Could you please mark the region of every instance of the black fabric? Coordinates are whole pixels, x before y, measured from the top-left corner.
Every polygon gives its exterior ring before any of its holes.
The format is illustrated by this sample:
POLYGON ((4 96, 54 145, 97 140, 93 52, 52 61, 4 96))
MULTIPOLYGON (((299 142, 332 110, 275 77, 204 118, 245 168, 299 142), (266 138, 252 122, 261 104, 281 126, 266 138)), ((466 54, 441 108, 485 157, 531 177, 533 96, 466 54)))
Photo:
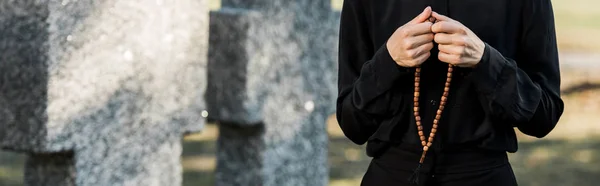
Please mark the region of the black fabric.
MULTIPOLYGON (((398 67, 385 48, 387 40, 396 29, 415 17, 428 5, 432 5, 433 10, 443 13, 467 26, 486 43, 484 55, 480 63, 474 68, 455 68, 448 102, 442 116, 432 149, 436 152, 454 149, 474 148, 514 153, 518 149, 514 126, 525 134, 542 138, 553 130, 563 111, 563 103, 560 97, 560 74, 553 15, 550 0, 462 0, 458 1, 444 0, 345 0, 342 11, 339 46, 339 93, 337 103, 337 119, 345 135, 356 144, 367 144, 367 155, 374 157, 381 156, 392 143, 415 144, 415 149, 420 149, 420 143, 412 110, 413 104, 414 68, 398 67)), ((425 133, 429 134, 444 86, 447 64, 437 60, 437 49, 433 48, 432 55, 422 66, 420 107, 425 133)))
MULTIPOLYGON (((433 153, 428 155, 421 169, 419 177, 419 185, 426 186, 479 186, 483 185, 490 186, 516 186, 517 184, 515 177, 505 152, 492 151, 473 149, 465 149, 458 151, 445 151, 442 153, 433 153)), ((393 145, 381 156, 373 159, 369 167, 362 180, 361 185, 366 186, 403 186, 413 185, 408 180, 418 163, 421 153, 409 145, 405 145, 397 146, 393 145)))

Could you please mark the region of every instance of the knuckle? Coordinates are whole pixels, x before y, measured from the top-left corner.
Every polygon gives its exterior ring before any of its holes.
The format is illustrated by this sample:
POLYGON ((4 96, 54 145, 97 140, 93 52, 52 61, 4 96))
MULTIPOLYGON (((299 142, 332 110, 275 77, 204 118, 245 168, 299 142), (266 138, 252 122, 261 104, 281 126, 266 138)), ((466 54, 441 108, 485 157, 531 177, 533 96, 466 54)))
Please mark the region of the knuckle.
POLYGON ((454 55, 453 60, 454 63, 457 64, 455 63, 460 63, 461 61, 461 57, 458 55, 454 55))
POLYGON ((416 50, 409 50, 407 51, 406 52, 407 56, 411 58, 415 58, 417 53, 416 50))
POLYGON ((409 29, 405 28, 403 28, 399 30, 399 32, 400 36, 405 37, 407 37, 409 34, 409 29))
POLYGON ((460 52, 459 54, 462 55, 468 55, 469 52, 468 51, 466 47, 462 46, 459 48, 460 52))
POLYGON ((456 44, 460 46, 465 46, 467 42, 467 38, 465 37, 458 37, 456 40, 456 44))
POLYGON ((401 45, 402 49, 406 50, 407 49, 411 48, 412 44, 412 42, 408 39, 404 39, 403 41, 402 39, 401 45))

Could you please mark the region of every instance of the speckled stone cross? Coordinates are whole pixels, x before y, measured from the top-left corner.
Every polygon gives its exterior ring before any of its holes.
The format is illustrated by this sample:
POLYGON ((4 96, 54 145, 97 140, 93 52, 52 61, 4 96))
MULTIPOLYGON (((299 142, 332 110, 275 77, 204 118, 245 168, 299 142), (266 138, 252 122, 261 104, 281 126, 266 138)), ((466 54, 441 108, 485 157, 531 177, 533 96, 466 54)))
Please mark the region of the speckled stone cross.
POLYGON ((29 154, 25 170, 25 184, 39 186, 49 185, 108 186, 132 185, 147 186, 174 186, 182 184, 182 169, 180 164, 181 138, 184 133, 198 131, 202 128, 204 120, 201 115, 204 108, 203 96, 206 84, 205 72, 208 38, 208 7, 205 0, 150 1, 142 0, 76 0, 49 1, 45 0, 20 0, 16 1, 0 1, 0 147, 29 154))
POLYGON ((330 0, 223 0, 221 10, 211 12, 208 76, 208 84, 206 98, 208 110, 212 117, 219 122, 219 133, 217 154, 216 185, 262 185, 266 186, 297 185, 328 185, 327 143, 328 139, 325 122, 328 116, 334 112, 335 100, 337 92, 336 80, 337 72, 337 37, 339 14, 331 10, 330 0))

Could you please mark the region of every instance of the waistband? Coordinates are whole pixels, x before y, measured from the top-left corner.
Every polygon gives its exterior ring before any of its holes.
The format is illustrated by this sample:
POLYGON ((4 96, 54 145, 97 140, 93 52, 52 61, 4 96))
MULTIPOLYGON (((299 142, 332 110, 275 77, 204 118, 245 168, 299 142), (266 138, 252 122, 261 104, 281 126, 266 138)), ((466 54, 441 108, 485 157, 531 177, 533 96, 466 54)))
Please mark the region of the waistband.
MULTIPOLYGON (((454 151, 441 152, 429 151, 422 166, 421 171, 425 173, 444 174, 461 173, 493 169, 494 168, 505 165, 509 162, 507 152, 486 150, 471 148, 473 149, 452 150, 454 151)), ((422 151, 422 147, 419 145, 414 145, 400 144, 398 145, 392 145, 380 156, 373 159, 373 162, 383 167, 399 170, 412 171, 418 166, 422 151)))

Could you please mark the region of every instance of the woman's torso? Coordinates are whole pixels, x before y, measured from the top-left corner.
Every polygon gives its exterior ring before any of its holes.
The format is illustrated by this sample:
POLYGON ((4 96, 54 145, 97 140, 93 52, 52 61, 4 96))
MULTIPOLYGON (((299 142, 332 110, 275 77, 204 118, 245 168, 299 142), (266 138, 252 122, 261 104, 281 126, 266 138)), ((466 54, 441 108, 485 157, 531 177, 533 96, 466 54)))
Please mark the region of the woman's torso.
MULTIPOLYGON (((369 31, 373 46, 372 48, 376 49, 383 45, 396 29, 415 17, 427 6, 432 6, 433 10, 460 22, 471 30, 483 41, 487 43, 508 58, 516 58, 521 34, 521 0, 363 0, 369 31)), ((444 149, 467 148, 477 147, 488 149, 506 151, 516 151, 516 142, 514 131, 511 124, 502 123, 491 119, 481 105, 480 96, 469 78, 470 69, 458 68, 454 74, 449 99, 441 119, 438 132, 433 147, 437 152, 444 149)), ((437 49, 433 48, 431 57, 422 65, 421 82, 421 94, 420 103, 425 135, 429 133, 444 86, 447 64, 440 62, 437 58, 437 49)), ((400 112, 404 115, 382 122, 390 127, 382 127, 391 130, 389 138, 384 140, 413 144, 420 144, 412 112, 400 112)), ((413 79, 408 78, 398 81, 395 88, 396 96, 402 96, 405 101, 399 106, 406 110, 412 110, 413 90, 413 79)))

